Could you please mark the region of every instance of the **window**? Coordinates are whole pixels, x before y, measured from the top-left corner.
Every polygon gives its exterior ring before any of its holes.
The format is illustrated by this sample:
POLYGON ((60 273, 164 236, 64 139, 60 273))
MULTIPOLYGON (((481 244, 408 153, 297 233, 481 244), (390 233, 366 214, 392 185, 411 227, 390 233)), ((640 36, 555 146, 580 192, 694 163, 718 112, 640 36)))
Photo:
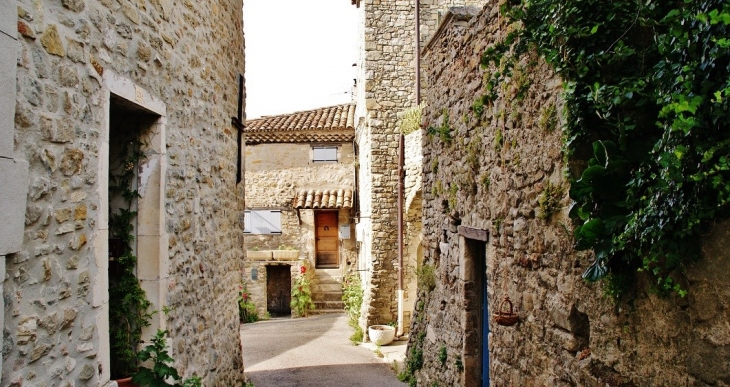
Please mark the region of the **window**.
POLYGON ((244 216, 244 233, 253 234, 281 234, 281 210, 246 210, 244 216))
POLYGON ((337 146, 322 146, 320 147, 313 147, 313 161, 317 162, 328 161, 337 161, 337 146))

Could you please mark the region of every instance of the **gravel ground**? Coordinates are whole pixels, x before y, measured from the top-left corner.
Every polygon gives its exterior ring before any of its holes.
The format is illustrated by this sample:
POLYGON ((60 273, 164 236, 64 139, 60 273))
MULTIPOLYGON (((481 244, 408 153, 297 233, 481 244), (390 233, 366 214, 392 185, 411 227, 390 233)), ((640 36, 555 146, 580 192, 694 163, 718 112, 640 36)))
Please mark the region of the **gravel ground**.
POLYGON ((347 323, 347 317, 343 314, 324 314, 306 318, 283 318, 242 325, 241 332, 245 372, 247 379, 257 387, 304 387, 308 386, 387 387, 402 387, 407 385, 398 381, 390 365, 377 358, 370 350, 361 346, 354 346, 349 340, 352 330, 347 323))

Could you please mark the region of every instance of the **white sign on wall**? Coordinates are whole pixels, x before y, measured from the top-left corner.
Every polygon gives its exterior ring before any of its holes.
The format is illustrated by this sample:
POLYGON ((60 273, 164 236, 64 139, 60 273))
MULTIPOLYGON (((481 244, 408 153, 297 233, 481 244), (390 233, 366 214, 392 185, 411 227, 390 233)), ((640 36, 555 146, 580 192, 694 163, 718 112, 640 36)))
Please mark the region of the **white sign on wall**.
POLYGON ((350 225, 348 224, 346 225, 340 225, 339 228, 339 239, 350 239, 350 225))

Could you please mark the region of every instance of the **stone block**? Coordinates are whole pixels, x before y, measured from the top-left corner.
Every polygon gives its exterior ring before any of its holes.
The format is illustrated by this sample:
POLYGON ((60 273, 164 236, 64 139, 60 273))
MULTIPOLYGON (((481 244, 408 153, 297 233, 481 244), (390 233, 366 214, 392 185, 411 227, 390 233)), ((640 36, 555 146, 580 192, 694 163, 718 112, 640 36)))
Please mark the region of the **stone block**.
POLYGON ((22 245, 25 220, 26 200, 28 189, 28 174, 29 164, 25 161, 0 158, 0 206, 3 210, 3 219, 0 223, 0 255, 4 255, 20 251, 22 245))
MULTIPOLYGON (((10 37, 0 33, 0 52, 7 53, 0 56, 0 90, 4 90, 0 95, 0 157, 12 158, 14 146, 14 122, 16 99, 16 51, 17 41, 10 37)), ((3 8, 8 0, 1 0, 3 3, 3 8)), ((0 19, 4 18, 3 13, 0 11, 0 19)), ((11 13, 15 16, 15 11, 11 13)))
POLYGON ((7 35, 13 38, 17 36, 17 17, 16 0, 0 0, 0 33, 7 35))

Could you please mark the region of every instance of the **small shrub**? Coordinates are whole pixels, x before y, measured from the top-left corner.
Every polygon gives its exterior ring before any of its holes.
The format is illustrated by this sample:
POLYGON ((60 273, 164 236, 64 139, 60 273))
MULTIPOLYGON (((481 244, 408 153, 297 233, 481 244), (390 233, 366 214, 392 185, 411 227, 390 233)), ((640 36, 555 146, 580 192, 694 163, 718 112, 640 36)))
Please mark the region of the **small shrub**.
POLYGON ((447 359, 448 355, 447 352, 447 348, 444 346, 442 346, 439 351, 439 356, 438 358, 441 364, 444 365, 446 364, 447 359))
POLYGON ((422 112, 425 106, 424 102, 419 105, 410 107, 405 110, 401 119, 399 126, 401 133, 407 135, 421 128, 422 112))
POLYGON ((435 278, 435 269, 433 265, 425 264, 418 269, 417 276, 417 281, 419 289, 426 289, 431 292, 435 287, 436 283, 435 278))
POLYGON ((247 282, 243 281, 241 286, 239 286, 239 293, 237 302, 239 306, 239 318, 242 323, 250 323, 258 321, 259 317, 256 305, 253 302, 250 297, 250 293, 248 292, 246 283, 247 282))
POLYGON ((306 264, 303 264, 300 269, 300 274, 295 281, 292 287, 291 297, 292 297, 290 305, 293 311, 300 317, 306 317, 309 311, 313 310, 315 306, 312 299, 311 288, 311 283, 309 277, 310 275, 306 264))
POLYGON ((539 205, 540 211, 539 218, 545 220, 549 220, 552 216, 559 208, 560 201, 565 193, 563 187, 559 185, 555 185, 548 181, 539 199, 539 205))

